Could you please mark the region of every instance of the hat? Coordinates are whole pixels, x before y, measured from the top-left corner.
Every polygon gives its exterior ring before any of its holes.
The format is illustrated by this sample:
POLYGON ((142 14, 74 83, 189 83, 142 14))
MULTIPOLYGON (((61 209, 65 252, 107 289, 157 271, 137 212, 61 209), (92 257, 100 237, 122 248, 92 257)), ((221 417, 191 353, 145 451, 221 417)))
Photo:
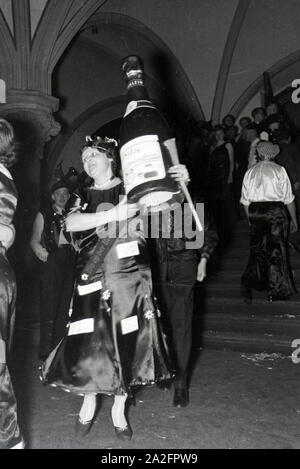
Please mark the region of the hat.
POLYGON ((269 160, 273 159, 278 155, 280 151, 280 147, 276 144, 271 143, 273 142, 267 141, 263 141, 259 142, 256 148, 258 155, 264 158, 269 160))
POLYGON ((82 146, 81 153, 82 154, 84 150, 88 147, 96 148, 97 149, 106 153, 107 153, 110 158, 114 159, 116 155, 116 150, 118 146, 118 142, 115 139, 106 137, 102 138, 98 136, 92 137, 88 135, 87 135, 85 139, 85 144, 82 146))
POLYGON ((66 180, 57 180, 59 181, 55 181, 50 188, 50 193, 52 194, 58 189, 63 188, 67 188, 70 192, 70 182, 66 180))

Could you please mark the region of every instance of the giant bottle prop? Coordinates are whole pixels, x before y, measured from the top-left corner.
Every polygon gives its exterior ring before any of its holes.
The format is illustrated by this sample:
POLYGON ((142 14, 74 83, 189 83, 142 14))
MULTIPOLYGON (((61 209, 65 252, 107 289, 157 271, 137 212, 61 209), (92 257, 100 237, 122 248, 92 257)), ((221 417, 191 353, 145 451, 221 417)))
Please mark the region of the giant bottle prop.
POLYGON ((175 202, 182 202, 184 198, 181 188, 168 174, 168 169, 177 162, 172 160, 169 142, 173 148, 175 143, 168 125, 166 121, 154 104, 150 100, 144 84, 144 74, 142 60, 136 56, 127 56, 122 63, 122 68, 127 88, 127 96, 128 104, 120 127, 120 154, 122 170, 126 194, 129 202, 139 203, 147 207, 151 211, 175 202))

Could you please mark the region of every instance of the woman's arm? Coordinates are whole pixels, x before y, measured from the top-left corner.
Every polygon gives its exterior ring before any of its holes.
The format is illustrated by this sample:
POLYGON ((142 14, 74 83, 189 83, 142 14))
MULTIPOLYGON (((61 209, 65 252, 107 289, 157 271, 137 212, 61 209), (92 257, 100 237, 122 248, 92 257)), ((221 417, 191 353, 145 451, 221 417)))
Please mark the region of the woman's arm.
POLYGON ((247 205, 242 204, 245 212, 248 223, 249 225, 249 206, 247 205))
POLYGON ((30 242, 30 246, 34 253, 42 262, 46 262, 49 254, 47 250, 42 246, 41 241, 42 235, 44 228, 44 220, 43 216, 39 211, 34 221, 32 231, 30 242))
POLYGON ((228 152, 230 165, 229 167, 229 171, 227 183, 230 184, 233 182, 234 161, 234 151, 233 147, 231 143, 227 143, 226 146, 228 152))
POLYGON ((102 226, 108 223, 124 220, 131 218, 137 214, 138 208, 136 204, 128 204, 125 197, 118 205, 108 210, 94 213, 74 213, 69 215, 66 219, 66 231, 77 232, 84 231, 102 226))
POLYGON ((296 213, 295 203, 293 200, 291 203, 286 205, 287 208, 290 214, 292 222, 291 231, 292 232, 294 232, 298 230, 297 218, 296 213))

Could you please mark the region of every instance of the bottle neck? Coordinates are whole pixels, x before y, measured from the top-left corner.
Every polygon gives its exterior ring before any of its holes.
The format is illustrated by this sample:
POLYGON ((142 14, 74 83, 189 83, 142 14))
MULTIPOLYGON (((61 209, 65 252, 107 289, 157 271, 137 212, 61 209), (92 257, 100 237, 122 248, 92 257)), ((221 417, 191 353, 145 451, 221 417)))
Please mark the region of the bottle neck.
POLYGON ((149 100, 149 96, 148 95, 147 90, 144 85, 134 85, 136 86, 131 86, 128 90, 127 94, 128 98, 128 102, 133 101, 145 100, 149 100))

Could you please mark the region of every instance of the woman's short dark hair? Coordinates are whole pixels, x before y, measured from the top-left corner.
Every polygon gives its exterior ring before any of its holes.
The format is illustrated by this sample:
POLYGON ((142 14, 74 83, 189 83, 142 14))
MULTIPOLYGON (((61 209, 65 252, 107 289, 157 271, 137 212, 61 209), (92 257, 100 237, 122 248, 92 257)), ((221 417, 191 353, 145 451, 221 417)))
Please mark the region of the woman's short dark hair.
POLYGON ((0 117, 0 163, 9 168, 14 165, 17 160, 17 147, 14 130, 12 125, 6 120, 0 117))
POLYGON ((253 109, 251 113, 252 118, 254 119, 255 117, 258 113, 262 113, 266 115, 266 111, 265 108, 261 107, 257 107, 253 109))

